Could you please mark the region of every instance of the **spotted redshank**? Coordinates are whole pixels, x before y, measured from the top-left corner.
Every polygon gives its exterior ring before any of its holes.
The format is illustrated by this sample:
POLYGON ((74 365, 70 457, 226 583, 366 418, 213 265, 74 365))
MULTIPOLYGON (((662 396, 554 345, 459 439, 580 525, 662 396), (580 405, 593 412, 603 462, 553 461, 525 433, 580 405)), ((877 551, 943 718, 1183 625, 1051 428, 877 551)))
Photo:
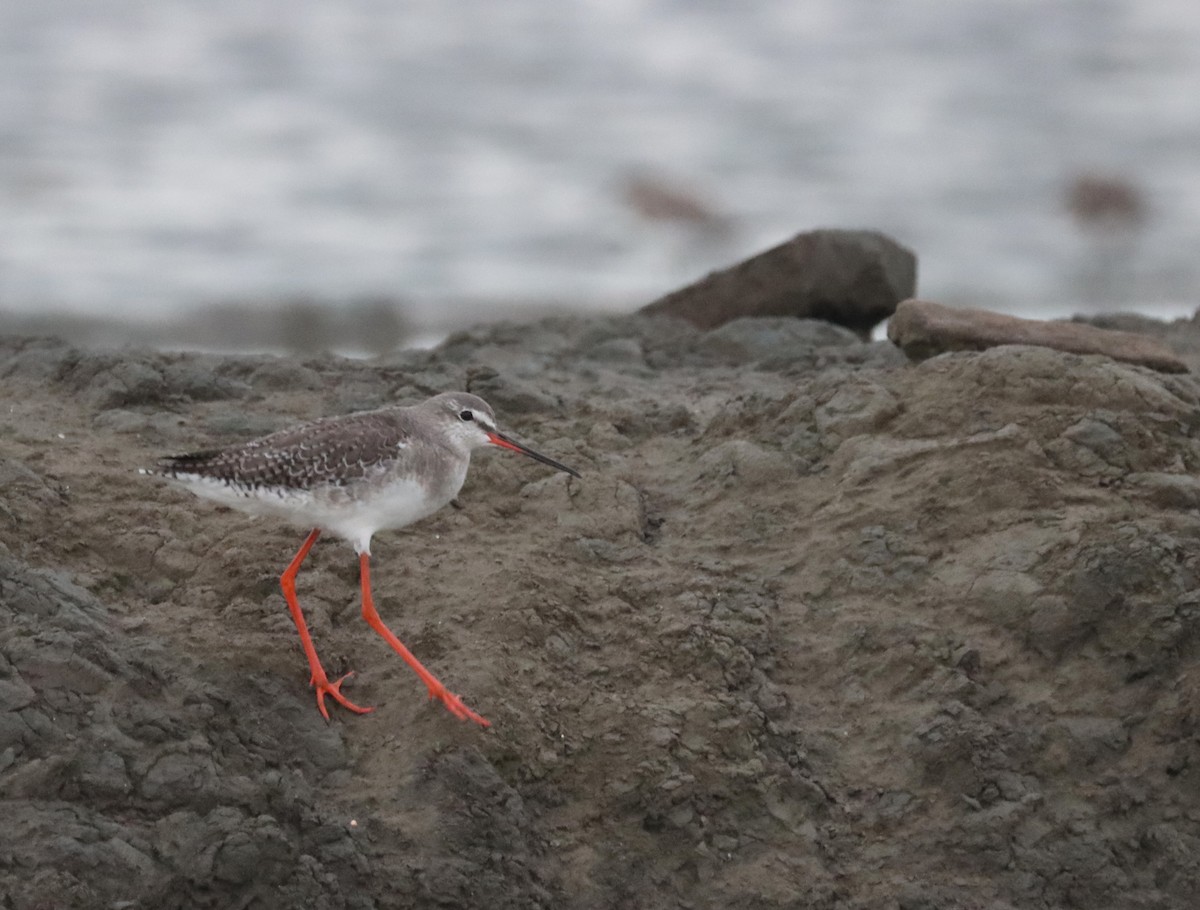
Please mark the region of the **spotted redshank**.
POLYGON ((440 699, 455 716, 489 727, 489 722, 468 707, 427 670, 382 621, 372 599, 369 572, 370 541, 377 531, 402 528, 439 510, 455 497, 465 481, 472 451, 488 444, 512 450, 579 478, 576 471, 517 442, 497 429, 493 409, 479 397, 465 393, 444 393, 411 407, 394 407, 318 420, 241 444, 163 459, 150 473, 175 481, 197 494, 242 511, 269 516, 312 529, 281 577, 281 586, 308 661, 319 710, 327 720, 326 695, 356 714, 374 710, 351 702, 339 689, 351 671, 331 683, 321 665, 296 596, 295 579, 299 568, 323 530, 351 543, 359 557, 363 618, 404 659, 426 685, 430 697, 440 699))

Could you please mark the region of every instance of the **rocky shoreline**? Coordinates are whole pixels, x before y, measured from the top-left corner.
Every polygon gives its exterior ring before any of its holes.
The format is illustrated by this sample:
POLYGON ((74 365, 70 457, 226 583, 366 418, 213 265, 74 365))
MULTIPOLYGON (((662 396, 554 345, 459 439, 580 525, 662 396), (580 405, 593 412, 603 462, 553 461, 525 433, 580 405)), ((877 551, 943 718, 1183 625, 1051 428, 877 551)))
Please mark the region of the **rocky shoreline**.
MULTIPOLYGON (((629 316, 498 324, 457 333, 436 349, 363 361, 88 351, 46 338, 0 338, 6 408, 0 420, 0 813, 0 891, 6 908, 378 907, 1003 908, 1187 908, 1200 890, 1200 789, 1197 784, 1200 611, 1200 387, 1192 373, 1167 374, 1101 357, 1019 345, 950 353, 912 364, 893 346, 820 321, 740 319, 706 332, 670 319, 629 316), (208 506, 137 475, 157 455, 247 438, 308 417, 413 400, 454 387, 484 396, 509 428, 584 473, 580 482, 501 455, 478 455, 457 507, 376 542, 374 582, 379 610, 416 653, 495 723, 486 733, 451 719, 360 621, 349 550, 330 542, 315 549, 299 591, 328 670, 356 668, 353 695, 380 708, 371 716, 318 716, 276 576, 299 542, 296 532, 208 506)), ((1195 370, 1191 325, 1154 329, 1195 370)))

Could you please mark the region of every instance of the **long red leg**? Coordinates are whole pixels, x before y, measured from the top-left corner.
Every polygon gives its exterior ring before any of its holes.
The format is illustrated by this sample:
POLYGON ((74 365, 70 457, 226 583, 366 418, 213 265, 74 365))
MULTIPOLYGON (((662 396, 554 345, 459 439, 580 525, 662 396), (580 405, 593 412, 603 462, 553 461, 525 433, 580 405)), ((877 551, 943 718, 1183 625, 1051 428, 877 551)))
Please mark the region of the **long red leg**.
POLYGON ((329 717, 324 701, 326 694, 349 710, 361 714, 373 711, 373 707, 361 707, 351 702, 339 691, 344 680, 354 675, 351 671, 331 684, 319 660, 296 596, 295 577, 301 565, 319 536, 321 530, 313 529, 281 577, 280 582, 289 610, 300 635, 302 646, 311 670, 311 684, 315 687, 318 707, 324 718, 328 721, 329 717))
POLYGON ((371 593, 369 573, 369 554, 360 553, 360 568, 364 619, 402 658, 417 674, 427 687, 430 698, 439 698, 456 717, 465 720, 471 720, 485 727, 489 727, 491 723, 467 707, 458 696, 448 691, 444 685, 432 675, 386 626, 376 610, 371 593))

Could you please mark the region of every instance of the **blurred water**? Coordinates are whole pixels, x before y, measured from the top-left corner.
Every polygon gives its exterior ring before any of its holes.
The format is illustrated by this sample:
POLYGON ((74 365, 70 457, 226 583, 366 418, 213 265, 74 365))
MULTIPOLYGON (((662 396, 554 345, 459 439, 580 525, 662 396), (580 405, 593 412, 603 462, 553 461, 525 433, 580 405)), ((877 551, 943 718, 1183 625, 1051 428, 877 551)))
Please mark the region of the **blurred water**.
POLYGON ((427 319, 505 299, 627 307, 812 226, 863 226, 884 229, 919 252, 925 296, 1025 310, 1075 306, 1086 295, 1088 262, 1116 254, 1125 260, 1120 297, 1159 306, 1195 304, 1200 286, 1200 6, 1192 0, 824 0, 729 3, 696 0, 166 0, 0 0, 0 303, 6 310, 167 317, 203 302, 301 297, 335 301, 382 296, 406 300, 427 319), (1087 169, 1124 176, 1145 190, 1150 216, 1143 230, 1114 245, 1083 233, 1063 209, 1068 180, 1087 169), (648 222, 622 202, 622 179, 635 170, 685 184, 732 218, 733 230, 715 240, 688 226, 648 222))

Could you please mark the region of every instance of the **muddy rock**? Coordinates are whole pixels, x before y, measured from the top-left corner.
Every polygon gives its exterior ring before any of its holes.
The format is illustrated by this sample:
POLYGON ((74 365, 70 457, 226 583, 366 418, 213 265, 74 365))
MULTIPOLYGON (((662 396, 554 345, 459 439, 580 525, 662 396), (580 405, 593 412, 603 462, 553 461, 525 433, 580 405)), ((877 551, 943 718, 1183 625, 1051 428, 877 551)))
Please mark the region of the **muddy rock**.
POLYGON ((1200 767, 1195 705, 1200 695, 1200 383, 1106 358, 1021 345, 949 353, 913 364, 832 326, 771 319, 701 330, 675 320, 636 316, 553 319, 470 329, 430 352, 401 352, 376 363, 128 352, 100 355, 46 340, 0 339, 8 403, 0 424, 0 906, 33 908, 614 908, 1183 908, 1200 892, 1200 767), (324 414, 469 387, 491 399, 506 430, 580 470, 580 481, 498 450, 479 452, 456 506, 373 543, 372 579, 379 611, 413 651, 494 725, 485 731, 454 720, 361 620, 353 550, 322 537, 298 578, 322 661, 373 714, 319 716, 277 579, 304 533, 208 505, 136 473, 160 454, 204 448, 324 414))

